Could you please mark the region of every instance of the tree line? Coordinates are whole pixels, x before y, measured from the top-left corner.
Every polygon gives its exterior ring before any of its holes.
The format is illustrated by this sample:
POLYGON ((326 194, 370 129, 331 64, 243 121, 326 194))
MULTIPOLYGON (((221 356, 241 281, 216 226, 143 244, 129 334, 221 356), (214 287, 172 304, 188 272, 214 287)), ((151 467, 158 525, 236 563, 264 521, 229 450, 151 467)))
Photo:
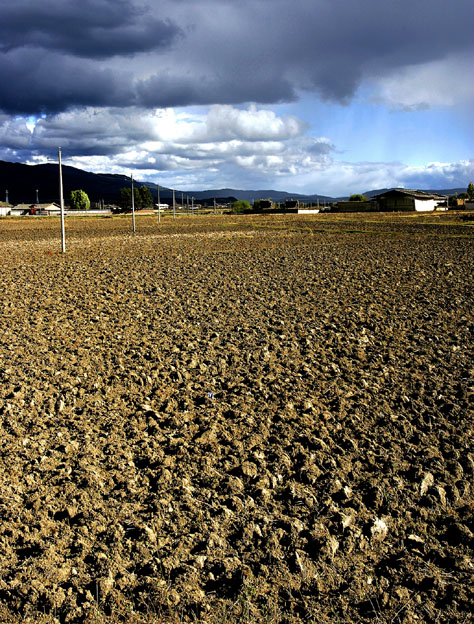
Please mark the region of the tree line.
MULTIPOLYGON (((145 209, 154 207, 154 199, 149 188, 145 185, 143 185, 138 188, 134 187, 134 205, 135 209, 145 209)), ((118 204, 121 210, 127 211, 132 209, 132 192, 130 187, 120 188, 118 202, 118 204)))
MULTIPOLYGON (((138 188, 134 188, 134 206, 137 210, 139 209, 154 208, 154 200, 149 188, 145 185, 138 188)), ((69 204, 72 210, 90 210, 90 200, 86 192, 82 190, 74 190, 70 192, 69 204)), ((132 196, 131 187, 120 188, 117 202, 120 210, 127 211, 132 209, 132 196)))

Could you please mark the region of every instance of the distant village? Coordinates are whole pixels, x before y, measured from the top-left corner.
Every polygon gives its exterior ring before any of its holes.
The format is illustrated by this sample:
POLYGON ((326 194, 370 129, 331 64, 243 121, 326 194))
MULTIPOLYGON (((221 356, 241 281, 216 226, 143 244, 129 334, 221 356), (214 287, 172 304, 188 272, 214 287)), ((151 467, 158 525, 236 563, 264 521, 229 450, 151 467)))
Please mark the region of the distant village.
MULTIPOLYGON (((234 198, 204 199, 194 204, 194 198, 182 197, 180 201, 155 203, 150 192, 140 200, 140 194, 135 195, 136 201, 133 207, 130 192, 127 201, 120 201, 116 204, 106 204, 100 201, 91 207, 90 202, 84 191, 72 191, 71 200, 64 208, 65 214, 78 214, 91 215, 127 212, 133 209, 142 212, 170 212, 184 214, 192 214, 206 211, 237 214, 254 213, 282 213, 313 214, 329 212, 337 213, 384 212, 428 212, 453 210, 474 210, 474 189, 471 182, 466 192, 459 196, 450 196, 418 190, 402 189, 392 189, 368 198, 363 195, 352 195, 349 200, 330 202, 302 202, 298 200, 288 199, 282 202, 275 202, 270 199, 258 199, 252 203, 234 198), (73 193, 82 194, 84 203, 73 202, 73 193)), ((36 202, 31 204, 23 203, 14 205, 9 203, 7 191, 5 201, 0 203, 0 216, 58 216, 62 208, 58 202, 40 203, 37 192, 36 202)))

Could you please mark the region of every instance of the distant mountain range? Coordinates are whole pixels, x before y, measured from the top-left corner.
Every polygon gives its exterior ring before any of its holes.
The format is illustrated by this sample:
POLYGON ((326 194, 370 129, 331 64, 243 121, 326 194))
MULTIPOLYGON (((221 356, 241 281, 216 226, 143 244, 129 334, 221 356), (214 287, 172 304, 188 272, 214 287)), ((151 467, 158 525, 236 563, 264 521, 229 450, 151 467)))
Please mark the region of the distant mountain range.
MULTIPOLYGON (((36 202, 36 191, 38 191, 39 202, 45 203, 59 200, 58 164, 27 165, 19 163, 0 161, 0 201, 4 201, 8 190, 8 199, 11 204, 27 203, 31 204, 36 202)), ((130 187, 130 178, 124 175, 110 174, 95 174, 63 164, 63 193, 66 203, 72 190, 82 189, 86 192, 92 202, 117 203, 120 188, 130 187)), ((347 197, 333 197, 317 194, 307 195, 271 190, 242 190, 225 188, 183 192, 184 196, 193 197, 196 202, 216 199, 221 201, 237 199, 251 202, 258 199, 270 199, 276 202, 282 202, 288 199, 294 199, 303 202, 331 202, 347 199, 347 197)), ((169 203, 172 198, 172 189, 160 186, 160 200, 169 203)), ((464 192, 465 188, 438 190, 422 189, 447 195, 464 192)), ((145 181, 134 181, 137 186, 144 184, 149 187, 156 198, 157 184, 145 181)), ((390 189, 369 190, 364 193, 368 198, 390 189)), ((176 202, 181 201, 181 191, 176 189, 176 202)))

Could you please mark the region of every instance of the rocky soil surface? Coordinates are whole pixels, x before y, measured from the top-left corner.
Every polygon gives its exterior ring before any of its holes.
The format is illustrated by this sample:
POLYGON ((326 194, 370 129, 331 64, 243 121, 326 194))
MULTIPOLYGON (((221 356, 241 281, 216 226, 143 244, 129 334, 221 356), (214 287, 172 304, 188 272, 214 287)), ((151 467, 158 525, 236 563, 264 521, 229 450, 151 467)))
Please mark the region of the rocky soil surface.
POLYGON ((67 254, 60 254, 58 219, 0 220, 1 290, 0 365, 0 621, 47 622, 267 622, 370 623, 470 622, 474 602, 473 391, 473 226, 449 214, 440 217, 407 215, 247 217, 192 217, 157 221, 157 217, 137 217, 137 234, 131 235, 131 218, 67 219, 67 254))

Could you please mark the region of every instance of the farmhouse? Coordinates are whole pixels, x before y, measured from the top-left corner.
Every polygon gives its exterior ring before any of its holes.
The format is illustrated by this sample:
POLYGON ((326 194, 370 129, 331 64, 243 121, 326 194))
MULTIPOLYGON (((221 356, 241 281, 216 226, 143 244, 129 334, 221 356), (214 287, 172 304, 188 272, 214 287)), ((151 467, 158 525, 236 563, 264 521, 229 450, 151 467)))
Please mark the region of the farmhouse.
POLYGON ((404 189, 393 189, 373 197, 377 202, 379 211, 410 211, 423 212, 434 211, 441 204, 447 201, 447 197, 434 193, 427 193, 423 191, 404 189))
POLYGON ((37 215, 60 215, 60 205, 54 202, 50 203, 40 204, 20 204, 16 205, 11 208, 11 216, 37 215))
POLYGON ((271 210, 275 207, 274 206, 273 202, 269 199, 261 199, 259 202, 259 206, 261 210, 271 210))
POLYGON ((0 216, 6 216, 10 214, 11 209, 11 205, 7 202, 0 202, 0 216))

